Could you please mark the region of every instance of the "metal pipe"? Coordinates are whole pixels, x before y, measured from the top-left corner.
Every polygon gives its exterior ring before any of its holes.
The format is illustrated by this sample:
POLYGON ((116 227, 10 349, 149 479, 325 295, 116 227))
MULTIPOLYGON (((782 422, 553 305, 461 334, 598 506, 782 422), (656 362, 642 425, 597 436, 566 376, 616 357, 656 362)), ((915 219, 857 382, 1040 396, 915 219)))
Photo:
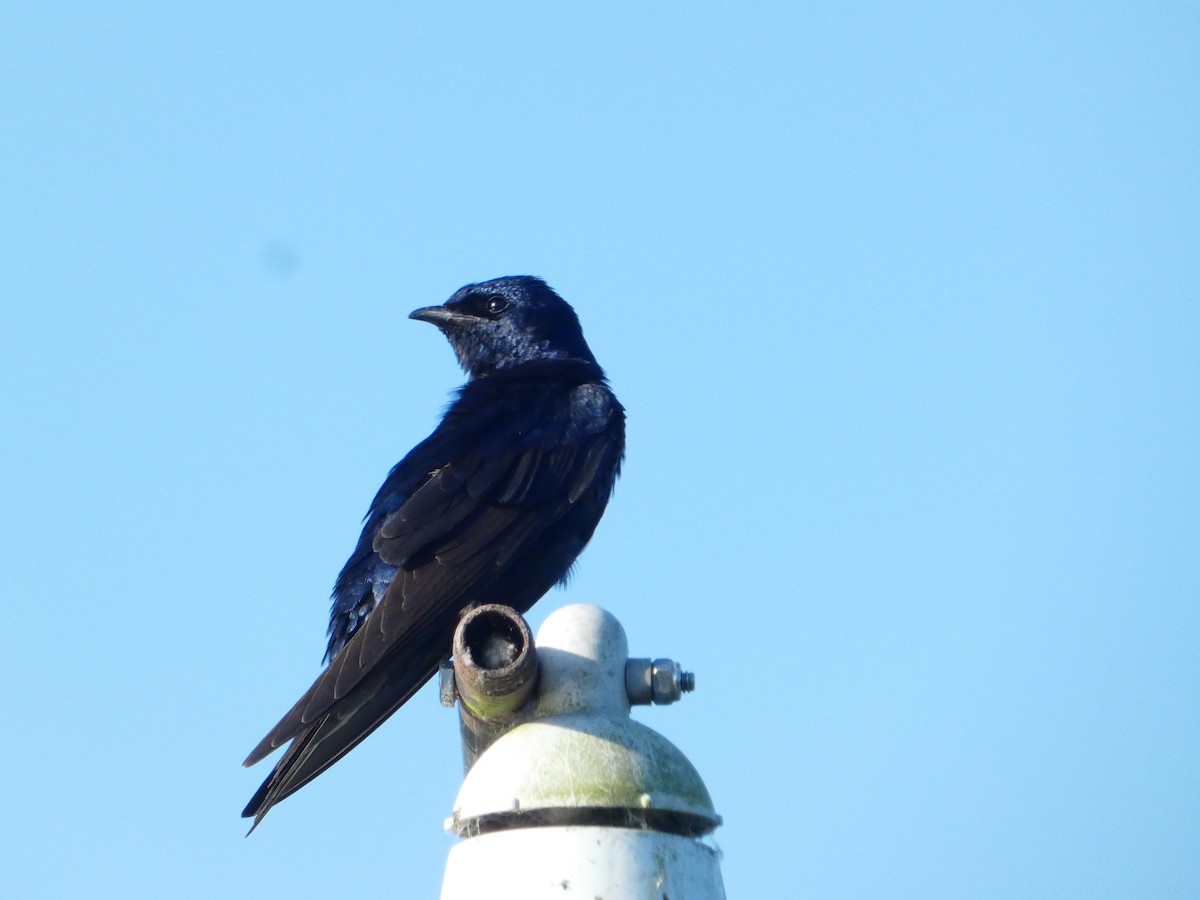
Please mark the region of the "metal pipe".
POLYGON ((532 634, 523 617, 509 606, 490 604, 471 609, 462 617, 454 635, 453 648, 454 683, 459 702, 460 726, 465 771, 469 771, 477 758, 499 737, 531 716, 531 710, 524 709, 536 685, 538 674, 537 654, 532 634))

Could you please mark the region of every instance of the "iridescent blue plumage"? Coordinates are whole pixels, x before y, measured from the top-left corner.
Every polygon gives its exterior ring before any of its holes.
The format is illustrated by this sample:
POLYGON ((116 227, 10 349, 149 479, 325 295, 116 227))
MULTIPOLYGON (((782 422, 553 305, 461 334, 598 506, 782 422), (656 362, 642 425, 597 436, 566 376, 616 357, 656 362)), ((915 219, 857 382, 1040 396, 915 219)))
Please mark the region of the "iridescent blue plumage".
POLYGON ((599 521, 618 475, 624 451, 624 413, 585 341, 573 310, 540 279, 521 275, 465 286, 442 306, 419 309, 411 317, 433 323, 445 333, 469 377, 435 431, 393 468, 370 506, 358 544, 334 585, 326 670, 246 760, 252 765, 289 740, 292 745, 242 814, 260 820, 270 808, 335 762, 405 702, 448 656, 454 627, 464 608, 486 602, 502 602, 523 612, 566 575, 599 521))

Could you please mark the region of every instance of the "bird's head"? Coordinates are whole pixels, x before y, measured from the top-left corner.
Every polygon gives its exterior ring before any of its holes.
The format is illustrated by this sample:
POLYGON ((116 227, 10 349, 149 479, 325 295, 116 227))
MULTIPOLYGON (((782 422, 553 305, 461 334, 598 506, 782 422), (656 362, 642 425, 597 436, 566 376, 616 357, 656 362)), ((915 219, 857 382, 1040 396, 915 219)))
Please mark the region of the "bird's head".
POLYGON ((571 358, 595 362, 585 341, 575 311, 541 279, 530 276, 511 276, 463 286, 444 305, 416 309, 409 317, 436 325, 448 338, 463 368, 472 379, 530 361, 571 358))

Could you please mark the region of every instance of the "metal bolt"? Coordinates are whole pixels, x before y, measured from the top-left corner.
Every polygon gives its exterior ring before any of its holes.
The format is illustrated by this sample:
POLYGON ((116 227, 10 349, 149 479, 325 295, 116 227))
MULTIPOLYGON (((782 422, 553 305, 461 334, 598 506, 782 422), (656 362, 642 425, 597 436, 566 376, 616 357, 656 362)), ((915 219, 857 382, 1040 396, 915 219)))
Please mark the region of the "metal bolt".
POLYGON ((627 660, 626 669, 626 689, 631 705, 645 705, 649 704, 664 705, 680 700, 682 693, 693 691, 695 686, 695 673, 683 671, 681 665, 673 660, 662 658, 653 660, 641 658, 627 660))
POLYGON ((680 686, 680 677, 682 673, 682 667, 672 660, 663 658, 654 660, 651 677, 653 696, 653 702, 657 705, 665 705, 679 700, 681 695, 680 686))
POLYGON ((439 686, 440 702, 443 707, 451 708, 456 705, 458 695, 453 664, 451 660, 444 660, 439 669, 439 686))

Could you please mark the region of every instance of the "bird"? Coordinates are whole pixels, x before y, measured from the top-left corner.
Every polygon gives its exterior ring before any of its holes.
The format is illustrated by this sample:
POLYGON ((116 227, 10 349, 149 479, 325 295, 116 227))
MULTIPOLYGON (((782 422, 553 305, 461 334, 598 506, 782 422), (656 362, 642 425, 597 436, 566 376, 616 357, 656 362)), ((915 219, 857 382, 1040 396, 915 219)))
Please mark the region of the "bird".
POLYGON ((542 279, 532 276, 510 276, 465 285, 441 305, 416 309, 409 318, 435 325, 446 337, 467 376, 434 431, 391 469, 368 509, 358 543, 337 578, 333 589, 324 668, 310 687, 250 753, 243 765, 254 765, 285 744, 290 745, 242 812, 257 827, 270 809, 333 765, 411 698, 449 656, 456 624, 463 612, 483 603, 500 602, 523 613, 555 585, 564 583, 604 513, 621 470, 625 449, 625 412, 585 340, 575 310, 542 279))

